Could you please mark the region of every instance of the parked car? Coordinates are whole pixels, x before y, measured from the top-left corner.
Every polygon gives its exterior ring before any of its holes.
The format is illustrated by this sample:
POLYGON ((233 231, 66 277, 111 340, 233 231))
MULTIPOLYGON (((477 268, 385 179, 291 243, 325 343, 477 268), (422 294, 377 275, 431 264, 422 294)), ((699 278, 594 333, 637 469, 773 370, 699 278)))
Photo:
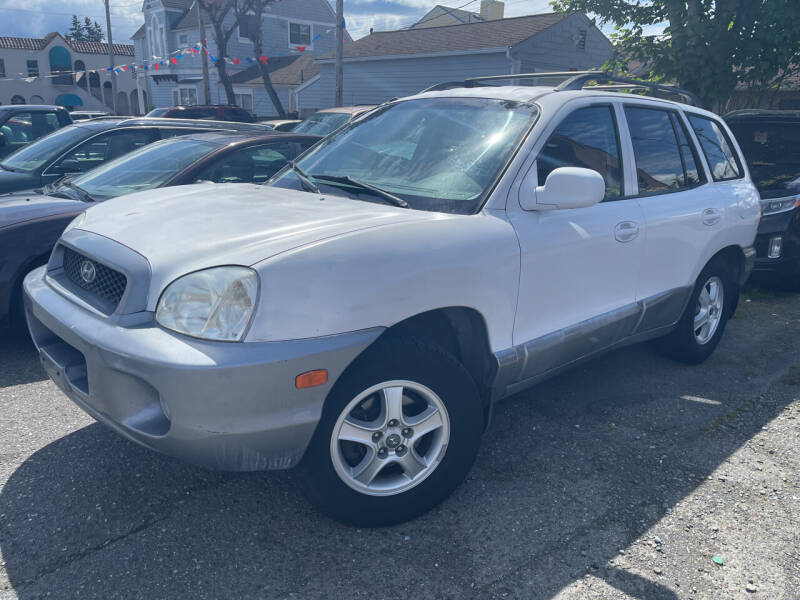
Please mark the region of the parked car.
POLYGON ((755 244, 757 255, 755 270, 775 276, 780 284, 795 291, 800 291, 800 111, 742 110, 726 114, 725 119, 735 135, 747 162, 754 182, 760 194, 763 214, 755 244))
POLYGON ((273 132, 263 134, 220 132, 183 135, 156 142, 103 165, 85 174, 68 178, 38 191, 0 196, 0 255, 3 259, 0 269, 0 322, 7 321, 12 325, 24 324, 21 299, 22 281, 27 272, 45 262, 62 231, 73 218, 97 202, 143 190, 182 185, 198 182, 225 183, 237 182, 264 183, 289 161, 319 140, 316 136, 296 135, 273 132))
MULTIPOLYGON (((195 132, 221 130, 232 131, 266 132, 267 128, 259 125, 227 122, 205 122, 190 120, 174 120, 139 118, 127 119, 106 117, 77 123, 65 127, 19 150, 0 162, 0 194, 39 187, 52 183, 65 175, 86 172, 108 161, 162 138, 195 132)), ((5 224, 0 215, 0 229, 5 224)))
POLYGON ((277 119, 268 120, 260 121, 261 124, 269 126, 273 129, 277 131, 292 131, 297 124, 301 122, 300 120, 292 119, 283 119, 285 120, 277 119))
POLYGON ((158 108, 152 110, 144 116, 150 117, 169 118, 210 120, 231 121, 236 122, 253 123, 257 121, 251 112, 235 105, 193 105, 191 106, 177 106, 158 108))
POLYGON ((73 122, 78 121, 110 116, 109 112, 95 111, 90 111, 87 110, 83 111, 73 111, 69 113, 71 118, 73 122))
POLYGON ((150 448, 215 469, 251 470, 302 466, 302 486, 321 510, 347 523, 369 526, 396 523, 416 516, 443 500, 462 481, 475 458, 493 403, 582 360, 623 345, 657 337, 676 359, 695 364, 708 357, 718 344, 754 260, 752 245, 760 216, 759 197, 726 124, 709 111, 664 100, 583 88, 587 78, 580 74, 555 88, 459 84, 385 104, 328 136, 275 176, 268 187, 236 184, 155 190, 97 205, 69 224, 46 265, 25 278, 26 312, 31 333, 50 377, 82 408, 123 435, 150 448))
POLYGON ((375 108, 375 105, 356 105, 358 106, 338 107, 330 108, 319 111, 311 115, 294 126, 292 131, 299 133, 304 133, 325 136, 339 128, 359 116, 375 108))
POLYGON ((66 109, 60 106, 44 105, 9 105, 0 107, 0 157, 10 154, 32 142, 73 122, 66 109))

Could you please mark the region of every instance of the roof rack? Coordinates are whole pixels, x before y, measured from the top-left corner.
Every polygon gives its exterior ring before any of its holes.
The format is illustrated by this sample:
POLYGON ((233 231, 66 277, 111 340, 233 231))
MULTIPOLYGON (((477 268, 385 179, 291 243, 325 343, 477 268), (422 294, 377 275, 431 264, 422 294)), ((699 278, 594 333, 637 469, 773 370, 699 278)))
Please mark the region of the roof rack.
POLYGON ((646 81, 618 76, 607 72, 594 70, 595 71, 573 71, 520 73, 474 77, 459 81, 444 82, 427 88, 422 92, 439 91, 460 87, 472 88, 486 85, 491 81, 551 78, 565 78, 565 80, 555 87, 554 91, 561 91, 580 90, 586 87, 607 90, 640 89, 646 90, 656 97, 660 97, 659 93, 679 96, 684 103, 702 108, 702 102, 694 93, 677 87, 654 83, 646 81))

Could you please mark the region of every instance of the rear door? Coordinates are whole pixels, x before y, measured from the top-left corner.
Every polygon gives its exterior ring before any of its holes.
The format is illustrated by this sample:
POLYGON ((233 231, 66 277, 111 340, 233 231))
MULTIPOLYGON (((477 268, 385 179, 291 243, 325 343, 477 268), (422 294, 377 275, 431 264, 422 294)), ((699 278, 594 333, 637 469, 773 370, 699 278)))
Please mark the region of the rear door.
POLYGON ((725 215, 725 202, 715 185, 708 184, 709 178, 687 120, 681 112, 668 105, 630 101, 624 103, 623 110, 635 167, 635 177, 632 183, 646 223, 647 241, 637 283, 637 296, 646 306, 640 332, 671 325, 678 320, 694 283, 694 279, 715 238, 724 227, 725 215))

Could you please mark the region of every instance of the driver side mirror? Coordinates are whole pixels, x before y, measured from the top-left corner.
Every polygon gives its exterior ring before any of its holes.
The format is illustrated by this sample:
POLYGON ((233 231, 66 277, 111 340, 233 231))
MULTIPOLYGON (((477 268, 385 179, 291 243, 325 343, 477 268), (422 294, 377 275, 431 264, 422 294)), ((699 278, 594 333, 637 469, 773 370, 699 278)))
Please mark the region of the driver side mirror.
POLYGON ((553 170, 548 176, 544 184, 536 187, 532 194, 526 193, 520 197, 522 209, 532 211, 589 207, 602 201, 605 195, 605 180, 597 171, 578 167, 561 167, 553 170))

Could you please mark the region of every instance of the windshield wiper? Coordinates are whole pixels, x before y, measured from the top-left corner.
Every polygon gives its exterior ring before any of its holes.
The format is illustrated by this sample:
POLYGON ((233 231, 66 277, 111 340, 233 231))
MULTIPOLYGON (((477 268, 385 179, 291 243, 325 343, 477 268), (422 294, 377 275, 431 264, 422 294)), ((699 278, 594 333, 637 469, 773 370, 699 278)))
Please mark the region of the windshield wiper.
POLYGON ((347 185, 371 192, 380 197, 399 207, 405 208, 409 208, 409 204, 403 199, 389 192, 371 184, 358 180, 346 175, 342 176, 319 174, 314 174, 313 177, 326 183, 329 182, 347 185))
POLYGON ((91 195, 82 188, 76 185, 70 181, 67 181, 63 183, 63 187, 64 186, 75 191, 78 195, 80 199, 85 202, 95 202, 91 195))
POLYGON ((318 187, 295 162, 290 160, 291 161, 287 161, 288 166, 292 169, 300 182, 304 190, 319 194, 320 192, 318 187))

